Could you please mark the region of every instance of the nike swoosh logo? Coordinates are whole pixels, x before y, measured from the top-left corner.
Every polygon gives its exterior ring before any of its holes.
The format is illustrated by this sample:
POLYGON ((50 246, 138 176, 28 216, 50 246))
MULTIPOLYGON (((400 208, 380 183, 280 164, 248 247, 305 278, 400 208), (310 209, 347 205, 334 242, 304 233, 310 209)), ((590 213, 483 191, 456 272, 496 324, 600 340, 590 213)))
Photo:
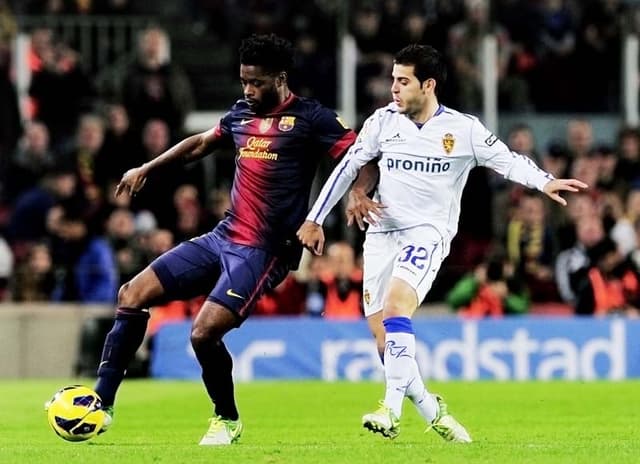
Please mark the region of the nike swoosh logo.
POLYGON ((243 119, 240 121, 240 125, 244 125, 243 126, 248 124, 252 122, 254 120, 252 119, 243 119))
POLYGON ((246 298, 236 293, 231 289, 228 289, 226 292, 227 295, 232 297, 242 299, 244 300, 246 298))

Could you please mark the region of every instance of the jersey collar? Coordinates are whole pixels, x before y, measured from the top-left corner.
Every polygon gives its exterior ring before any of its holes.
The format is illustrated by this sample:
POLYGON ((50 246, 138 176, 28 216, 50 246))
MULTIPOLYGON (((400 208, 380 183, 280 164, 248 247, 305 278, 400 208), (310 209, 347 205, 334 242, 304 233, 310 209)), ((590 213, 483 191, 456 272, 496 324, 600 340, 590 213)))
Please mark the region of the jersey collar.
POLYGON ((270 114, 277 113, 282 111, 290 105, 296 97, 296 95, 292 92, 290 92, 289 96, 281 103, 270 111, 267 113, 270 114))

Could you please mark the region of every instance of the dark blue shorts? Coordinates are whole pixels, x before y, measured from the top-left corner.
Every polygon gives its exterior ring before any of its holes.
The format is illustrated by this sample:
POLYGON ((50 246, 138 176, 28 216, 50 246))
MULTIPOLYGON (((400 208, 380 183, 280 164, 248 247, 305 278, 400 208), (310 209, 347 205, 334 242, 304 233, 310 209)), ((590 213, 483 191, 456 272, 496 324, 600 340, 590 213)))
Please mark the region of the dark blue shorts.
POLYGON ((164 289, 163 301, 191 299, 196 296, 208 294, 208 300, 218 303, 231 310, 238 315, 241 321, 247 318, 261 295, 277 286, 286 276, 289 270, 287 261, 262 249, 235 244, 221 237, 213 231, 209 233, 182 243, 154 260, 151 264, 164 289))

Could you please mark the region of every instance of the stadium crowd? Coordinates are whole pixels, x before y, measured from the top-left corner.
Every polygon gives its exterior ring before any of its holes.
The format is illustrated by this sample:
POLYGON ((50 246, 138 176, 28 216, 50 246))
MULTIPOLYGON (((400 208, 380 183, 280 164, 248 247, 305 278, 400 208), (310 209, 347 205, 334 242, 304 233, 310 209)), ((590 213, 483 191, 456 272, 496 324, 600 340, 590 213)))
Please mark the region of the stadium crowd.
MULTIPOLYGON (((232 168, 219 171, 218 187, 208 189, 201 163, 155 173, 138 196, 112 195, 123 172, 160 154, 184 134, 184 120, 197 105, 189 76, 171 57, 169 33, 158 25, 141 30, 135 56, 108 92, 96 85, 95 77, 83 67, 81 54, 47 27, 31 30, 29 103, 21 117, 11 64, 12 42, 18 30, 16 14, 150 14, 139 3, 129 0, 0 2, 0 299, 14 301, 65 301, 87 303, 114 303, 118 287, 173 245, 212 229, 228 207, 232 168)), ((514 150, 530 156, 553 175, 579 178, 591 186, 587 193, 567 196, 567 208, 554 207, 540 195, 513 185, 480 168, 473 171, 463 200, 460 230, 428 301, 444 301, 465 318, 527 313, 533 305, 583 314, 637 316, 640 305, 640 130, 622 126, 616 140, 599 140, 589 120, 578 116, 566 123, 566 138, 547 147, 537 146, 532 129, 523 123, 510 128, 507 144, 514 150)), ((499 107, 508 111, 614 112, 619 110, 620 52, 622 34, 639 29, 636 3, 617 0, 564 1, 493 0, 490 12, 488 0, 363 0, 354 2, 348 25, 358 47, 358 109, 361 116, 389 102, 390 55, 408 42, 427 42, 444 51, 450 63, 450 81, 441 100, 464 111, 477 112, 481 104, 478 45, 488 31, 498 38, 499 107)), ((312 2, 193 0, 185 8, 195 27, 204 27, 230 48, 249 32, 276 32, 293 39, 299 51, 298 70, 292 78, 294 91, 336 105, 335 64, 337 1, 319 0, 312 2)), ((324 257, 304 256, 301 268, 259 302, 256 312, 261 315, 305 314, 330 318, 361 318, 361 233, 349 242, 337 216, 338 227, 330 227, 330 244, 324 257)), ((199 306, 198 301, 170 303, 155 313, 166 319, 191 317, 199 306)), ((229 73, 236 73, 236 62, 229 64, 229 73)), ((173 2, 163 1, 165 13, 173 2)))

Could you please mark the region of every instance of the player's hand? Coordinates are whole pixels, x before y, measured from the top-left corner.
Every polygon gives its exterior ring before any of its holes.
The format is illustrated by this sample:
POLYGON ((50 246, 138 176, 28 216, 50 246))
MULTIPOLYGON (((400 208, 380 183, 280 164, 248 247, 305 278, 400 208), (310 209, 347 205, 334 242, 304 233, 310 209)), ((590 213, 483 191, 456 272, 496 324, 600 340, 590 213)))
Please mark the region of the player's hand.
POLYGON ((116 197, 125 192, 132 196, 140 190, 144 185, 146 181, 147 171, 144 165, 126 171, 116 188, 115 193, 116 197))
POLYGON ((576 179, 555 179, 548 182, 544 187, 543 191, 548 197, 566 207, 567 203, 566 200, 560 196, 559 192, 565 191, 572 192, 577 192, 588 188, 588 185, 576 179))
POLYGON ((321 225, 311 221, 306 220, 300 227, 296 234, 301 243, 311 252, 318 256, 322 255, 325 241, 324 233, 321 225))
POLYGON ((347 207, 346 206, 347 225, 351 226, 355 220, 360 230, 365 231, 365 221, 371 224, 376 224, 376 217, 381 217, 381 210, 386 207, 378 202, 374 201, 368 197, 364 191, 360 189, 352 189, 349 193, 347 207))

